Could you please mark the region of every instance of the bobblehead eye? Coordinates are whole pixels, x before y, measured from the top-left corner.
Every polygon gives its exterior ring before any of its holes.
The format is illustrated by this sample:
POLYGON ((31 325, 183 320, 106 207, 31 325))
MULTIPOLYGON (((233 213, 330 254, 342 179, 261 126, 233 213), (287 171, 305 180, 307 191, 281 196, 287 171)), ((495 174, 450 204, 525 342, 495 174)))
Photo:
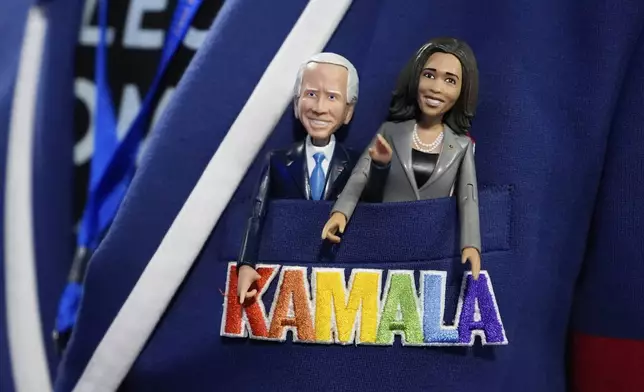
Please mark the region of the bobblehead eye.
POLYGON ((309 91, 308 93, 307 91, 307 96, 310 97, 314 97, 316 96, 315 92, 311 91, 309 91))
POLYGON ((335 100, 336 98, 336 96, 332 94, 330 96, 329 94, 329 99, 331 100, 335 100))

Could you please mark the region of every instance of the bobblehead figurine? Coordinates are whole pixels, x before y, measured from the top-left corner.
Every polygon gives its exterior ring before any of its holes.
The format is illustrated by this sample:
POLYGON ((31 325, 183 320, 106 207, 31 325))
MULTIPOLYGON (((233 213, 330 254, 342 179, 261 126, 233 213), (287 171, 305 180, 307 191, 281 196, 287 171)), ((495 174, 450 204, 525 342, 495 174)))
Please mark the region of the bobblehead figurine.
POLYGON ((388 119, 380 128, 371 147, 367 149, 358 162, 344 190, 333 207, 331 215, 322 232, 322 238, 335 243, 341 242, 336 232, 343 232, 361 196, 365 201, 382 202, 424 200, 451 196, 456 189, 460 226, 460 243, 462 262, 470 261, 474 279, 478 279, 480 268, 480 239, 478 194, 474 158, 474 146, 467 134, 475 113, 478 91, 478 72, 475 56, 467 43, 454 38, 438 38, 430 41, 417 51, 400 74, 398 84, 391 100, 388 119))
POLYGON ((300 67, 294 88, 294 107, 295 117, 301 122, 307 133, 306 140, 293 144, 289 149, 272 151, 268 155, 268 161, 263 170, 258 190, 254 198, 252 213, 249 219, 238 263, 238 294, 240 303, 257 294, 257 289, 249 290, 252 284, 260 278, 254 267, 257 260, 263 222, 268 201, 275 199, 335 200, 343 189, 357 160, 357 155, 336 142, 334 134, 341 126, 349 123, 352 118, 358 97, 359 81, 356 69, 345 57, 332 53, 320 53, 312 57, 300 67))

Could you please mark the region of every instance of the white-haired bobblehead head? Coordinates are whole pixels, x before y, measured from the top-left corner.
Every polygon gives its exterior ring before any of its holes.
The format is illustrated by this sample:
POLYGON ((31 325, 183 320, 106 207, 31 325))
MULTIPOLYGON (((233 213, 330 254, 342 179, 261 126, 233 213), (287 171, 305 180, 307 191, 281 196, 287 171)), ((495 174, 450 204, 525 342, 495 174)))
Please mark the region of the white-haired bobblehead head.
MULTIPOLYGON (((341 66, 347 69, 348 73, 346 99, 347 97, 347 103, 354 104, 357 102, 359 93, 359 79, 357 71, 351 62, 343 56, 329 52, 323 52, 314 55, 311 57, 300 66, 294 86, 294 96, 296 106, 297 104, 297 100, 301 93, 303 73, 309 63, 323 63, 341 66)), ((297 109, 296 111, 296 118, 297 116, 297 109)))
POLYGON ((298 72, 294 89, 294 107, 295 117, 299 119, 314 143, 321 145, 327 143, 333 133, 343 125, 349 123, 353 116, 355 105, 358 99, 358 89, 359 81, 357 72, 354 66, 344 57, 333 53, 320 53, 313 56, 302 64, 298 72))

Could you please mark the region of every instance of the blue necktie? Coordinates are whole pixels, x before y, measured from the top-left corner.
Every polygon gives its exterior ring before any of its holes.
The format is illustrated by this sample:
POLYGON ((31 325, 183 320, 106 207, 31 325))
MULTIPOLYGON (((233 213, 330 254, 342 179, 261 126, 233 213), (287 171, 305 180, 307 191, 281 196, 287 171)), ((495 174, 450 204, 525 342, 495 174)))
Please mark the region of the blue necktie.
POLYGON ((324 154, 320 152, 313 154, 316 164, 312 172, 311 179, 310 177, 311 196, 313 200, 321 200, 325 184, 325 177, 324 172, 322 168, 322 163, 325 158, 324 154))

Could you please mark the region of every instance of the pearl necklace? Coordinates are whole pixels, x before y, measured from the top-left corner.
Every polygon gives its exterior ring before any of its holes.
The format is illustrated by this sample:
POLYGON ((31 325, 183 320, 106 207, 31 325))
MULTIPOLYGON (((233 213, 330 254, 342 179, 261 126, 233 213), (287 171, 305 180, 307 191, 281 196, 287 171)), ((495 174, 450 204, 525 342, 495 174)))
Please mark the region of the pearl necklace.
POLYGON ((417 125, 414 125, 413 140, 415 145, 414 147, 420 151, 424 153, 430 153, 433 151, 443 142, 444 133, 442 130, 439 135, 432 143, 426 144, 421 141, 417 131, 417 125))

